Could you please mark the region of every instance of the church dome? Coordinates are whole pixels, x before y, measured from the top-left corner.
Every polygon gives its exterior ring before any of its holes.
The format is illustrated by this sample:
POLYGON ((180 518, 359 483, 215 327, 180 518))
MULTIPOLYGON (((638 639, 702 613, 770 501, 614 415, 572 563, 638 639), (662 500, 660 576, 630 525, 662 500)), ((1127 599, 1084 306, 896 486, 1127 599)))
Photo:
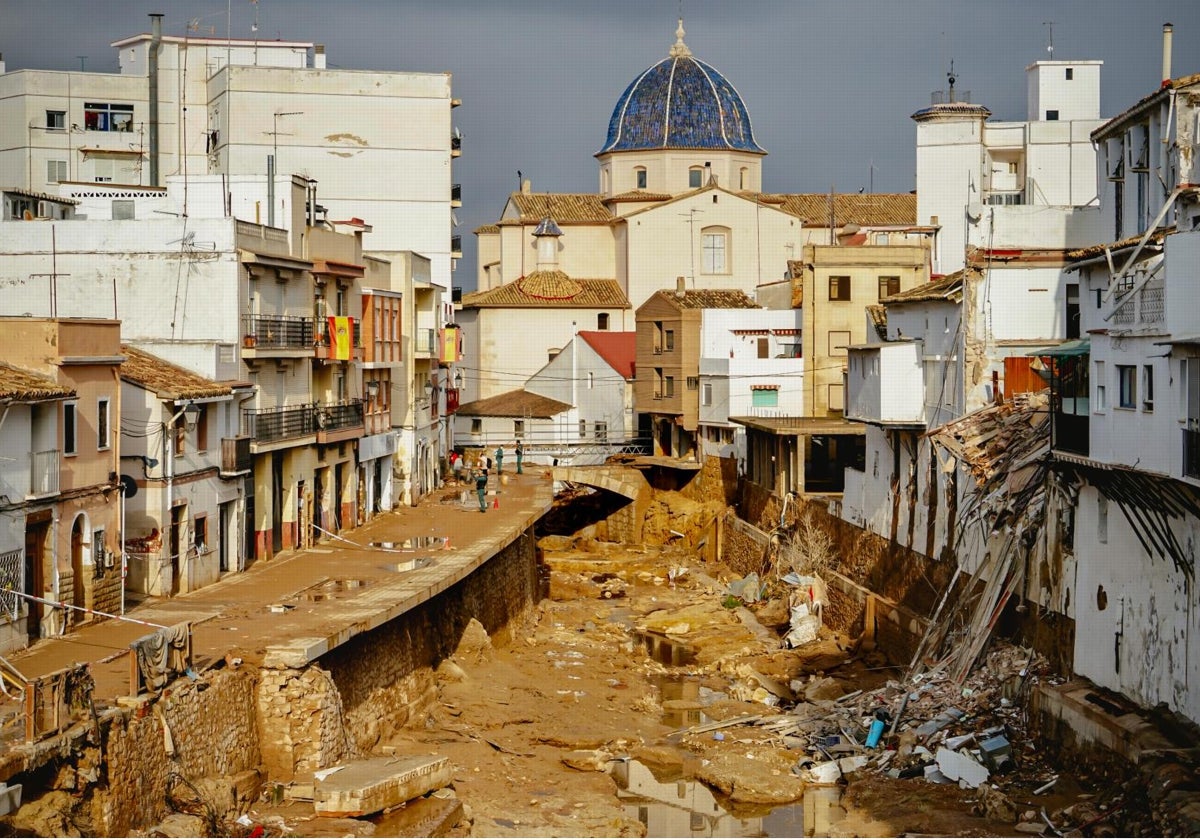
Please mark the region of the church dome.
POLYGON ((713 67, 695 58, 683 41, 684 31, 680 20, 676 41, 668 56, 636 77, 619 97, 610 119, 606 141, 599 153, 668 149, 688 149, 766 153, 755 143, 749 113, 733 85, 713 67))

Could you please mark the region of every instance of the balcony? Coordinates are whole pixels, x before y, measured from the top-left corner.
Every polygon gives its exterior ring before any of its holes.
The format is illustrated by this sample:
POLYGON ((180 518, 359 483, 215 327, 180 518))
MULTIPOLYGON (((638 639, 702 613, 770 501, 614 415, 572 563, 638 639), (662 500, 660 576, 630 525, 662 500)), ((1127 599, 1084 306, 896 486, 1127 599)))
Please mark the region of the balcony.
POLYGON ((1151 327, 1165 324, 1165 288, 1159 285, 1145 287, 1136 292, 1126 291, 1118 291, 1117 306, 1110 322, 1115 326, 1128 327, 1151 327))
MULTIPOLYGON (((314 333, 314 358, 332 360, 336 360, 336 346, 332 339, 332 332, 329 318, 314 319, 315 326, 314 333)), ((350 319, 351 333, 348 359, 362 359, 362 336, 361 321, 354 319, 350 319)))
POLYGON ((450 246, 451 256, 457 258, 461 258, 462 254, 462 239, 460 235, 455 235, 451 237, 451 242, 450 246))
POLYGON ((1017 206, 1026 204, 1025 190, 992 190, 985 193, 984 199, 984 203, 989 206, 1017 206))
POLYGON ((897 341, 848 348, 849 362, 846 378, 846 419, 884 427, 919 428, 925 426, 925 388, 922 361, 923 343, 915 341, 897 341))
POLYGON ((60 450, 54 449, 31 453, 30 493, 31 498, 57 494, 59 490, 61 455, 60 450))
POLYGON ((317 430, 317 443, 328 444, 363 436, 365 431, 364 406, 362 399, 350 399, 331 403, 319 404, 314 409, 315 422, 317 430))
POLYGON ((450 201, 451 207, 462 207, 462 200, 461 202, 462 193, 461 184, 453 184, 451 190, 450 201))
POLYGON ((434 328, 416 328, 414 336, 414 353, 428 358, 438 353, 437 332, 434 328))
POLYGON ((314 435, 316 431, 316 418, 313 405, 303 405, 243 410, 243 427, 248 431, 248 435, 255 444, 266 444, 314 435))
POLYGON ((251 439, 249 434, 221 439, 221 454, 220 477, 225 478, 233 478, 249 474, 252 468, 251 439))
POLYGON ((452 136, 450 142, 451 157, 454 158, 461 156, 462 139, 461 136, 452 136))
POLYGON ((296 316, 262 315, 242 315, 243 337, 243 355, 249 357, 303 355, 311 352, 314 338, 313 321, 309 318, 296 316))

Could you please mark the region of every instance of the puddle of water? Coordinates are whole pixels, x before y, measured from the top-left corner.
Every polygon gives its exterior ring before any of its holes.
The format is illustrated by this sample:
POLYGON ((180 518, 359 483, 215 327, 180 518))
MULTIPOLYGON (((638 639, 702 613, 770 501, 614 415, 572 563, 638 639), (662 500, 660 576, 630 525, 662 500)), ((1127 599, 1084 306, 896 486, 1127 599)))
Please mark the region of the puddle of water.
POLYGON ((410 551, 423 549, 428 550, 436 550, 445 548, 449 541, 449 537, 433 536, 415 536, 396 541, 377 541, 369 543, 371 547, 388 551, 410 551))
POLYGON ((648 656, 663 665, 676 666, 690 665, 696 661, 696 650, 690 646, 673 640, 664 635, 647 631, 634 631, 635 639, 646 648, 648 656))
POLYGON ((346 579, 342 580, 329 580, 307 589, 298 596, 307 601, 318 602, 336 598, 339 594, 349 591, 365 588, 370 585, 370 581, 358 579, 346 579))
POLYGON ((612 773, 625 814, 643 824, 646 837, 814 837, 859 836, 840 801, 842 790, 839 786, 807 787, 800 802, 774 808, 740 811, 736 815, 727 810, 707 787, 691 779, 657 780, 646 765, 630 760, 616 763, 612 773))
POLYGON ((699 677, 683 677, 668 675, 656 675, 649 681, 658 689, 663 710, 660 722, 674 729, 681 729, 711 722, 702 710, 711 700, 711 692, 701 685, 699 677))
POLYGON ((418 557, 387 564, 384 568, 392 572, 407 572, 427 567, 433 564, 432 558, 418 557))

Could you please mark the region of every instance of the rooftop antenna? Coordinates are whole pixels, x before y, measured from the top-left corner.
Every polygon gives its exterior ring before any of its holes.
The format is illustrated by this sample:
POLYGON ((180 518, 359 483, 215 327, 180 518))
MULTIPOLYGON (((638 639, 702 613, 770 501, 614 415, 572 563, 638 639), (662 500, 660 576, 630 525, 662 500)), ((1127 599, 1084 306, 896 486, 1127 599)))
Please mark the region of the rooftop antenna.
POLYGON ((88 56, 84 55, 76 56, 76 57, 80 62, 80 68, 81 72, 86 72, 86 61, 88 56))
POLYGON ((517 176, 518 184, 518 192, 520 192, 522 187, 523 181, 523 176, 522 172, 519 168, 516 172, 517 176))
POLYGON ((1054 45, 1053 44, 1053 29, 1054 21, 1044 21, 1043 25, 1048 27, 1048 44, 1047 51, 1049 54, 1051 60, 1053 60, 1054 45))
POLYGON ((956 76, 954 70, 954 60, 951 58, 949 71, 947 75, 949 87, 948 98, 949 103, 953 103, 956 101, 955 96, 955 92, 956 76))

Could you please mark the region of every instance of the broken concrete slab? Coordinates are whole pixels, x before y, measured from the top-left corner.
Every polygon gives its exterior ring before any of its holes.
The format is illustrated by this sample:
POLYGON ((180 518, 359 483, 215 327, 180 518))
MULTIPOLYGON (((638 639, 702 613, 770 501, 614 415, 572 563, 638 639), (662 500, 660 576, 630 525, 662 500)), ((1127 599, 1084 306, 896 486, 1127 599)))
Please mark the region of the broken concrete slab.
POLYGON ((318 816, 361 816, 377 813, 445 786, 453 780, 453 768, 446 756, 378 758, 349 762, 339 771, 313 783, 314 809, 318 816))
POLYGON ((968 756, 941 746, 937 752, 935 759, 939 769, 947 778, 959 782, 963 786, 974 789, 987 780, 990 774, 986 767, 968 756))

